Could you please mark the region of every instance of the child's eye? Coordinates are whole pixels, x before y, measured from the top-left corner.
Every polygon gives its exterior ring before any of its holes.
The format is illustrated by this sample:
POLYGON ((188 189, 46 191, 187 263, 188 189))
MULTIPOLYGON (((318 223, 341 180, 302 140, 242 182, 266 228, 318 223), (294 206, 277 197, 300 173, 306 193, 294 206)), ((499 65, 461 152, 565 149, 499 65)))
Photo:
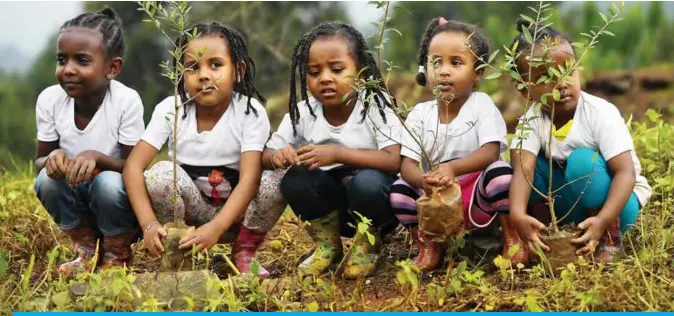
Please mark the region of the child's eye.
POLYGON ((458 60, 454 60, 453 62, 452 60, 452 65, 459 66, 457 65, 462 65, 463 63, 462 61, 458 60))
POLYGON ((57 64, 60 65, 65 65, 66 61, 65 62, 65 58, 59 57, 57 57, 57 64))
POLYGON ((211 67, 214 68, 220 67, 223 65, 219 62, 213 62, 212 64, 211 62, 211 67))
POLYGON ((309 71, 309 73, 308 74, 313 77, 317 77, 319 74, 319 72, 317 71, 309 71))
POLYGON ((198 65, 194 64, 192 65, 187 66, 185 70, 188 71, 194 71, 198 69, 198 65))
POLYGON ((333 72, 338 74, 340 73, 345 69, 341 68, 333 68, 332 70, 333 72))

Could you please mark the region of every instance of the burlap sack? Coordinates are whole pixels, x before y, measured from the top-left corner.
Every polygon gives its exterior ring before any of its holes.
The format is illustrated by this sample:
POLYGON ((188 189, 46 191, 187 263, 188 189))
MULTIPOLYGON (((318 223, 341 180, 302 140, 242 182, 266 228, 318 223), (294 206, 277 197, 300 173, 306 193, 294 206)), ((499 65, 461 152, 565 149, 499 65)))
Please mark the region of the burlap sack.
POLYGON ((417 207, 419 219, 419 230, 421 239, 427 242, 445 242, 451 237, 460 236, 465 230, 464 223, 463 204, 460 185, 456 182, 442 189, 434 187, 431 196, 425 194, 417 200, 417 207))

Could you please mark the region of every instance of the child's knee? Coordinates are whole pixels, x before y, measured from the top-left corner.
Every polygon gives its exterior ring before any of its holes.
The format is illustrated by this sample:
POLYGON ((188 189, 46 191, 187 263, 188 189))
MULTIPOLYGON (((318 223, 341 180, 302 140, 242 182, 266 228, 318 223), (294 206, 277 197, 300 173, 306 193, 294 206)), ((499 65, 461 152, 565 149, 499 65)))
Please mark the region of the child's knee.
POLYGON ((311 173, 306 167, 300 166, 294 166, 290 168, 282 178, 280 182, 280 191, 282 195, 286 200, 291 200, 293 197, 300 196, 307 193, 306 192, 311 181, 311 173))
POLYGON ((123 181, 122 174, 114 171, 104 171, 96 176, 90 186, 89 191, 92 200, 100 207, 107 209, 115 209, 120 207, 118 206, 127 206, 128 200, 123 181))
POLYGON ((384 198, 387 202, 389 200, 388 193, 390 189, 390 181, 386 175, 381 171, 370 169, 364 169, 357 172, 347 184, 347 195, 350 200, 362 202, 371 201, 384 198))
POLYGON ((571 152, 567 160, 566 177, 573 180, 590 174, 605 163, 603 156, 598 151, 587 148, 578 148, 571 152))
POLYGON ((34 187, 35 192, 39 199, 47 199, 59 196, 61 192, 62 185, 64 180, 55 180, 48 176, 46 172, 46 168, 43 168, 36 179, 34 187))

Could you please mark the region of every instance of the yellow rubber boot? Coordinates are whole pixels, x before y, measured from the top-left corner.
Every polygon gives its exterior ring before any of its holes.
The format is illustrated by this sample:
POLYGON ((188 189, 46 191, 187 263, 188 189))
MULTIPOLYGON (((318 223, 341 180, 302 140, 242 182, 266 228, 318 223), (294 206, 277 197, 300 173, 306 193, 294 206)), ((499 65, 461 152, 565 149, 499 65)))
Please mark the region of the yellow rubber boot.
POLYGON ((367 235, 356 235, 353 246, 346 259, 343 274, 344 278, 349 279, 357 279, 360 277, 366 277, 371 275, 375 272, 378 261, 381 248, 381 238, 378 232, 371 228, 370 227, 370 232, 374 237, 374 244, 371 243, 367 235))
POLYGON ((342 247, 339 227, 339 215, 338 211, 333 211, 324 217, 310 221, 307 231, 314 241, 316 245, 314 253, 300 264, 298 268, 305 275, 310 274, 314 275, 323 273, 329 268, 332 263, 342 258, 342 247))

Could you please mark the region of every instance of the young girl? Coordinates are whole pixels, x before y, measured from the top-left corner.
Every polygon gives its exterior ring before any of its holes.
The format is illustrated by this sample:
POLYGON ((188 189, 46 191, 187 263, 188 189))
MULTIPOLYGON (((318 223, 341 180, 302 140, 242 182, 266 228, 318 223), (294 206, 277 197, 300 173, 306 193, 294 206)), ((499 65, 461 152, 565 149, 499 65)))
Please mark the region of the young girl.
MULTIPOLYGON (((513 141, 511 154, 514 173, 510 196, 513 218, 522 237, 532 251, 535 244, 546 250, 550 250, 539 238, 538 231, 546 227, 537 219, 527 214, 527 206, 543 199, 539 194, 533 193, 525 177, 532 181, 537 191, 548 193, 548 182, 551 176, 553 190, 557 190, 554 208, 558 219, 568 214, 560 224, 575 222, 584 234, 572 241, 582 247, 577 251, 577 255, 593 253, 595 258, 605 262, 612 261, 613 255, 622 248, 620 231, 625 232, 634 224, 640 210, 647 202, 651 194, 651 189, 644 177, 640 175, 641 167, 635 152, 631 136, 626 125, 617 108, 609 102, 580 90, 580 74, 575 70, 566 81, 535 84, 540 78, 548 73, 546 65, 531 68, 526 56, 534 55, 534 59, 545 56, 555 68, 561 66, 566 69, 577 60, 569 39, 551 27, 538 29, 534 47, 528 43, 522 34, 516 36, 513 43, 518 42, 516 66, 531 88, 521 90, 522 94, 538 104, 543 94, 552 92, 555 87, 560 93, 560 98, 556 101, 551 97, 538 109, 532 106, 523 119, 528 121, 532 130, 520 140, 513 141), (553 128, 552 151, 548 150, 551 123, 553 128), (549 172, 549 158, 552 154, 552 176, 549 172)), ((522 26, 534 28, 524 21, 518 21, 517 28, 521 33, 522 26)))
POLYGON ((351 237, 356 233, 353 226, 361 219, 348 210, 357 212, 371 221, 370 233, 375 236, 374 246, 365 236, 356 239, 349 257, 345 258, 344 277, 351 279, 371 275, 375 270, 381 242, 380 236, 395 227, 397 223, 388 202, 390 187, 399 168, 400 158, 399 134, 401 125, 392 108, 393 104, 385 89, 369 87, 360 93, 354 89, 356 77, 362 71, 360 79, 376 80, 380 87, 384 86, 381 74, 361 34, 351 26, 340 22, 330 22, 318 25, 300 39, 295 48, 291 68, 289 113, 285 115, 279 127, 267 144, 263 157, 265 168, 281 169, 290 168, 282 179, 280 191, 295 213, 303 220, 309 221, 308 232, 316 243, 315 252, 298 267, 306 274, 318 274, 327 270, 331 264, 343 256, 340 236, 351 237), (295 93, 295 68, 299 69, 302 101, 297 104, 295 93), (308 98, 307 87, 313 97, 308 98))
MULTIPOLYGON (((489 96, 474 90, 483 74, 483 70, 475 70, 489 57, 489 49, 486 39, 475 27, 458 21, 448 21, 443 18, 434 18, 427 26, 419 51, 419 71, 416 82, 424 87, 428 81, 431 87, 437 88, 436 100, 422 103, 415 106, 408 116, 406 124, 420 141, 424 151, 437 168, 432 170, 422 158, 422 148, 408 132, 403 134, 402 164, 401 171, 402 178, 394 183, 391 195, 391 203, 400 222, 410 228, 419 249, 419 254, 412 262, 424 270, 436 269, 441 259, 440 243, 424 241, 417 227, 418 223, 416 201, 424 192, 431 193, 433 187, 444 187, 457 179, 462 189, 465 224, 467 229, 487 227, 498 213, 502 225, 505 257, 513 245, 520 242, 509 218, 508 190, 512 172, 507 163, 499 159, 501 153, 507 149, 505 123, 499 111, 489 96), (423 171, 418 167, 421 162, 423 171)), ((526 254, 523 248, 509 259, 516 263, 526 260, 526 254)))
MULTIPOLYGON (((285 207, 278 189, 280 178, 269 172, 262 175, 261 153, 270 133, 270 124, 265 110, 260 102, 251 97, 254 93, 262 102, 266 101, 254 86, 255 66, 241 34, 231 27, 214 22, 209 24, 198 24, 190 28, 188 33, 199 32, 199 37, 188 41, 185 36, 178 37, 175 45, 186 45, 186 52, 180 60, 187 69, 179 87, 179 96, 168 97, 155 108, 152 118, 138 145, 130 154, 124 174, 124 180, 129 190, 131 203, 143 230, 145 245, 152 254, 157 255, 164 251, 160 238, 167 234, 161 224, 174 221, 173 188, 173 167, 170 161, 159 162, 143 173, 163 146, 169 139, 169 156, 177 155, 178 209, 188 225, 199 226, 194 232, 180 240, 180 250, 195 246, 197 251, 208 250, 217 242, 230 242, 236 236, 233 248, 234 263, 240 272, 247 273, 258 247, 285 207), (173 129, 174 119, 178 120, 177 152, 173 151, 174 134, 173 129), (185 104, 174 114, 175 97, 185 104)), ((260 269, 259 277, 265 278, 269 273, 264 269, 260 269)))
POLYGON ((34 186, 38 198, 57 224, 73 241, 78 258, 59 267, 59 272, 70 276, 90 269, 97 247, 101 250, 102 268, 131 263, 131 243, 138 231, 137 222, 130 207, 123 183, 121 174, 125 160, 143 132, 143 106, 138 93, 113 79, 120 73, 123 65, 124 43, 121 23, 112 9, 105 8, 95 13, 85 13, 64 23, 60 30, 57 42, 57 54, 56 77, 59 84, 47 88, 38 96, 36 108, 37 128, 37 149, 35 165, 39 173, 34 186))

